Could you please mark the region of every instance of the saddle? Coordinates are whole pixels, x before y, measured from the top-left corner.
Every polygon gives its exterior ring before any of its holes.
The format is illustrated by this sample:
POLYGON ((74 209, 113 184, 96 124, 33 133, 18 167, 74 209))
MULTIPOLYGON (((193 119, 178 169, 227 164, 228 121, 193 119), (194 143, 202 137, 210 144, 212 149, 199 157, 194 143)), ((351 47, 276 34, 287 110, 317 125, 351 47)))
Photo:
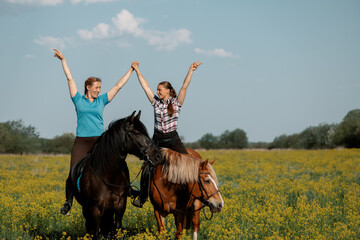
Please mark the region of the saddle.
POLYGON ((86 162, 88 155, 85 156, 85 157, 78 162, 72 167, 71 172, 70 174, 72 183, 76 190, 80 192, 80 184, 79 186, 80 179, 84 170, 84 166, 86 162))

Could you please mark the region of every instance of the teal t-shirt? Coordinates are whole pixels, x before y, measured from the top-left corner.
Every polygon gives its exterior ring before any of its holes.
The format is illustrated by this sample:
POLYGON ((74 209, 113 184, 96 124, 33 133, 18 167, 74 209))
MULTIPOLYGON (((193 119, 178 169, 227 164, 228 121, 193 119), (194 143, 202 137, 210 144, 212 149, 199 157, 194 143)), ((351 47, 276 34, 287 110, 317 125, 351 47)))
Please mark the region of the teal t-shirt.
POLYGON ((104 108, 109 102, 107 93, 103 94, 99 96, 92 102, 83 95, 82 96, 78 91, 75 96, 71 98, 74 103, 77 115, 77 123, 76 136, 81 137, 87 137, 100 136, 104 132, 103 115, 104 108))

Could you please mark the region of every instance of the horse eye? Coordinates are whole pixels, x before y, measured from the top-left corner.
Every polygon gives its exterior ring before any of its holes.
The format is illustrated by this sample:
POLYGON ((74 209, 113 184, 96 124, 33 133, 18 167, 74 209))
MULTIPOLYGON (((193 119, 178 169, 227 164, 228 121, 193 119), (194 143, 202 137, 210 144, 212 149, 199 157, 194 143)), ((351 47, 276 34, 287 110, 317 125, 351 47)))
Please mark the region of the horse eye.
POLYGON ((210 180, 204 180, 205 185, 206 184, 210 184, 210 180))

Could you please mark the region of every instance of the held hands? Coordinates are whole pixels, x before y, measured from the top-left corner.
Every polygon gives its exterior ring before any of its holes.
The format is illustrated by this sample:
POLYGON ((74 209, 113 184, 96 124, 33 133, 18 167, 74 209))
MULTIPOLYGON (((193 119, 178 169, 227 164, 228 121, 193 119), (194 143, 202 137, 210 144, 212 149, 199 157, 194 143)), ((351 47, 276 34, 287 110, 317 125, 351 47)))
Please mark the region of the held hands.
POLYGON ((192 71, 195 71, 198 67, 198 65, 199 67, 202 63, 198 61, 193 63, 192 63, 190 67, 191 72, 192 71))
POLYGON ((59 58, 61 60, 65 59, 64 58, 63 54, 58 50, 56 49, 52 49, 55 51, 54 56, 55 57, 59 58))
POLYGON ((131 65, 133 69, 137 71, 139 68, 139 61, 134 61, 134 63, 133 61, 131 65))

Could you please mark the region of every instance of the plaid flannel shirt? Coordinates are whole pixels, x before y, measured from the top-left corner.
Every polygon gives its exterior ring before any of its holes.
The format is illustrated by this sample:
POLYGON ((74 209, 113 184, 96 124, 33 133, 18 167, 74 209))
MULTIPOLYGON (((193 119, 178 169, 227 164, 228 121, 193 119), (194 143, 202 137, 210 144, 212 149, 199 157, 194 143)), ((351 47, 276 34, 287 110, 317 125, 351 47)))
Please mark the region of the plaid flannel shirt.
POLYGON ((173 98, 171 97, 166 101, 164 102, 161 100, 156 96, 155 95, 152 104, 154 108, 154 128, 158 131, 164 133, 168 133, 177 130, 178 120, 179 115, 181 106, 179 104, 178 99, 177 97, 173 98), (174 111, 173 115, 170 117, 168 113, 167 107, 171 101, 174 111))

